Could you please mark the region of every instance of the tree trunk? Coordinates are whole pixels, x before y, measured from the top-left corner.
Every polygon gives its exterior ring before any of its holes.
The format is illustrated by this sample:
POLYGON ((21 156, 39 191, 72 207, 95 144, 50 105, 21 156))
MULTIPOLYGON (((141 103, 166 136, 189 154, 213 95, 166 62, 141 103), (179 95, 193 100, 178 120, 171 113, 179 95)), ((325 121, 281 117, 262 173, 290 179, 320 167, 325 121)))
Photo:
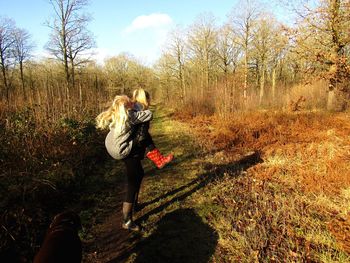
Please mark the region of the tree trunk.
POLYGON ((201 70, 200 77, 200 84, 201 92, 200 90, 201 98, 204 98, 204 92, 203 77, 203 70, 201 70))
POLYGON ((262 65, 262 69, 260 81, 260 86, 259 101, 259 105, 261 106, 263 100, 264 94, 265 90, 264 92, 265 85, 264 87, 265 81, 265 69, 264 65, 262 65))
POLYGON ((327 110, 332 111, 338 112, 345 111, 347 108, 349 99, 349 95, 338 88, 337 87, 335 88, 330 88, 328 92, 327 101, 327 110))
POLYGON ((3 64, 1 68, 2 68, 3 81, 5 89, 6 99, 8 106, 9 104, 9 86, 8 82, 6 69, 3 63, 1 64, 3 64))
MULTIPOLYGON (((73 90, 75 87, 75 67, 73 59, 74 58, 70 58, 71 70, 71 74, 70 78, 71 76, 71 82, 73 90)), ((70 55, 71 57, 73 56, 71 55, 70 55)))
POLYGON ((49 115, 52 111, 51 107, 50 109, 50 103, 51 101, 50 96, 51 98, 50 93, 48 80, 48 76, 47 75, 46 80, 44 83, 45 88, 46 92, 46 100, 47 104, 46 102, 47 113, 47 117, 49 117, 49 115))
POLYGON ((346 109, 349 98, 349 91, 347 86, 350 79, 349 74, 347 70, 346 59, 344 52, 344 48, 345 46, 341 39, 342 32, 340 23, 341 1, 339 0, 330 0, 331 15, 330 26, 332 38, 332 45, 333 45, 331 53, 334 58, 333 62, 329 70, 331 76, 329 80, 329 89, 327 105, 327 109, 333 111, 343 111, 346 109))
POLYGON ((246 107, 247 101, 247 88, 248 72, 248 54, 247 54, 248 52, 246 48, 245 54, 244 67, 245 67, 244 72, 244 82, 243 93, 244 107, 246 107))
POLYGON ((182 93, 183 99, 184 102, 186 99, 186 91, 185 78, 183 73, 182 76, 182 82, 181 80, 182 84, 183 94, 182 93))
POLYGON ((80 112, 82 110, 83 106, 83 101, 82 90, 82 86, 80 82, 79 84, 79 96, 80 108, 80 112))
POLYGON ((27 96, 25 88, 24 76, 23 63, 24 62, 20 61, 20 76, 22 85, 23 97, 25 101, 27 100, 27 96))
POLYGON ((272 103, 275 104, 276 90, 276 67, 273 67, 272 74, 272 103))
POLYGON ((180 63, 179 71, 179 75, 180 85, 181 93, 180 98, 182 103, 184 103, 185 95, 183 78, 182 69, 182 67, 180 63))

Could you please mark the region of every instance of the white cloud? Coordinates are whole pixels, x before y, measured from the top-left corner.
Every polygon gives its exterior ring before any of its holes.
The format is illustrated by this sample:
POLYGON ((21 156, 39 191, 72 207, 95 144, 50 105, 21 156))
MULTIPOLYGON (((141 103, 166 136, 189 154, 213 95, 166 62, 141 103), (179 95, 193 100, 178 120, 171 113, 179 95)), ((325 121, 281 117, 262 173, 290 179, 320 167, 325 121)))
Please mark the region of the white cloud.
POLYGON ((123 32, 130 33, 137 30, 149 28, 159 28, 165 26, 169 26, 173 22, 171 18, 168 14, 152 13, 154 14, 146 15, 142 15, 135 18, 132 22, 123 32))
POLYGON ((114 55, 116 55, 116 52, 111 49, 107 48, 95 48, 94 50, 93 48, 93 53, 92 58, 99 64, 103 65, 105 60, 106 59, 114 55))
POLYGON ((46 50, 44 49, 38 50, 40 49, 36 50, 35 50, 32 55, 34 60, 34 61, 38 61, 48 59, 46 58, 50 58, 54 57, 46 50))
POLYGON ((131 24, 122 31, 120 37, 122 38, 117 43, 116 49, 128 52, 134 55, 139 58, 141 58, 151 63, 155 62, 159 57, 161 48, 166 38, 168 32, 173 26, 173 21, 168 14, 154 13, 152 14, 139 16, 134 19, 131 24))

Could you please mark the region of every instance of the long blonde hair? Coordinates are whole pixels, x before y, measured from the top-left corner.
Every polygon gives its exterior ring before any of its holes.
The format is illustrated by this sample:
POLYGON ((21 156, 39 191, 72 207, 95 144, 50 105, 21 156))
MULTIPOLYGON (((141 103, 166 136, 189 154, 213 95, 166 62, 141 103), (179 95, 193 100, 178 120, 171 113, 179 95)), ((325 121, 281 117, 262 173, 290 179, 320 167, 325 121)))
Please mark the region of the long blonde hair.
POLYGON ((123 95, 117 95, 114 99, 111 106, 105 111, 99 114, 96 118, 97 129, 98 128, 104 129, 108 127, 111 128, 115 128, 122 129, 126 122, 128 118, 128 110, 130 107, 131 101, 127 96, 123 95))
POLYGON ((148 92, 141 88, 140 88, 133 90, 133 102, 137 102, 141 104, 143 110, 145 110, 149 108, 150 100, 150 96, 148 92))

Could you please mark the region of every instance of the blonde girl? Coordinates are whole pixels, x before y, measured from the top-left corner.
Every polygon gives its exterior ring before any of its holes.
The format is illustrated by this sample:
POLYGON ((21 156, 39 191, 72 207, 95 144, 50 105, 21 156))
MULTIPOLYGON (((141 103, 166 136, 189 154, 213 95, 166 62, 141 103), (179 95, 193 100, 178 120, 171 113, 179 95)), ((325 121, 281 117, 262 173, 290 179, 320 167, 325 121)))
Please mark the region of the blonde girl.
POLYGON ((141 110, 148 109, 150 105, 150 95, 148 92, 141 88, 140 88, 133 90, 133 95, 132 99, 134 103, 134 108, 138 109, 136 110, 141 110))
POLYGON ((111 106, 105 111, 100 114, 96 117, 96 123, 98 128, 109 128, 109 132, 106 137, 105 141, 105 145, 108 152, 114 159, 123 160, 126 168, 126 174, 127 180, 125 187, 125 197, 122 210, 123 218, 122 228, 134 231, 139 231, 141 227, 134 222, 132 216, 134 200, 139 191, 144 172, 141 162, 145 152, 145 148, 134 142, 135 132, 135 127, 141 123, 148 122, 152 119, 152 113, 148 110, 135 111, 133 108, 133 103, 127 96, 123 95, 121 96, 116 96, 113 101, 111 106))
MULTIPOLYGON (((172 161, 174 155, 170 154, 164 157, 159 150, 155 145, 149 132, 149 122, 144 122, 137 126, 136 139, 139 144, 143 145, 146 149, 146 154, 147 158, 151 160, 155 164, 157 168, 161 169, 167 164, 172 161)), ((133 95, 134 109, 138 111, 147 110, 150 105, 150 94, 142 88, 134 90, 133 95)))

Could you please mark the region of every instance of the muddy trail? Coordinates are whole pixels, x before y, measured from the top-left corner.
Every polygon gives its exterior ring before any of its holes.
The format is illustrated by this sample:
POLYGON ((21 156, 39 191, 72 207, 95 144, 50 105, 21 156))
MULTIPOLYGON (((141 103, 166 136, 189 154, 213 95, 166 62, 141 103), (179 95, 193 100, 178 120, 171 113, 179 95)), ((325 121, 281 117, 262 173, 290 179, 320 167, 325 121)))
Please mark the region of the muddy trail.
POLYGON ((83 262, 208 262, 215 251, 218 240, 218 235, 198 214, 191 199, 193 195, 199 191, 204 191, 208 184, 224 174, 226 170, 235 171, 234 176, 241 174, 246 169, 261 161, 258 154, 252 152, 242 156, 237 156, 237 161, 219 166, 210 164, 213 154, 205 154, 195 145, 195 140, 184 125, 172 120, 170 114, 157 111, 151 125, 151 133, 158 148, 164 153, 174 152, 175 158, 171 164, 160 170, 156 169, 148 159, 144 160, 145 177, 142 184, 139 198, 140 210, 134 213, 134 220, 141 225, 143 230, 139 233, 134 233, 121 229, 122 219, 121 209, 124 192, 123 186, 124 168, 121 162, 111 160, 100 171, 111 183, 104 193, 99 206, 94 211, 92 217, 94 223, 84 226, 83 247, 83 262))

